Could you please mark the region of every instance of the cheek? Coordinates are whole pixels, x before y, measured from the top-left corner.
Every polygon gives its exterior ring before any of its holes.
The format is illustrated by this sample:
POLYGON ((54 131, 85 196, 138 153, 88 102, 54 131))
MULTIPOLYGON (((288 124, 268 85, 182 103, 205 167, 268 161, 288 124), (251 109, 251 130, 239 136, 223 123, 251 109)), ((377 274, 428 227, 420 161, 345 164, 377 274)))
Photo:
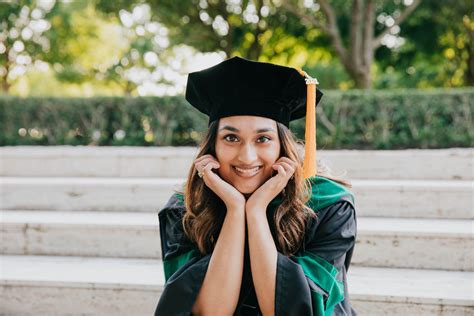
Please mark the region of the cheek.
POLYGON ((261 154, 261 158, 265 163, 266 164, 270 166, 274 164, 280 157, 280 146, 275 145, 265 149, 261 154))
POLYGON ((224 164, 224 165, 229 163, 232 159, 232 155, 233 155, 232 151, 228 148, 224 146, 216 146, 216 159, 220 162, 218 163, 224 164))
POLYGON ((215 156, 216 158, 219 162, 222 161, 226 160, 226 152, 227 152, 222 144, 218 141, 216 144, 215 149, 215 156))
POLYGON ((222 146, 216 145, 216 158, 219 163, 221 167, 217 170, 218 174, 225 179, 228 179, 232 171, 230 165, 231 165, 232 157, 232 153, 228 148, 226 149, 222 146))

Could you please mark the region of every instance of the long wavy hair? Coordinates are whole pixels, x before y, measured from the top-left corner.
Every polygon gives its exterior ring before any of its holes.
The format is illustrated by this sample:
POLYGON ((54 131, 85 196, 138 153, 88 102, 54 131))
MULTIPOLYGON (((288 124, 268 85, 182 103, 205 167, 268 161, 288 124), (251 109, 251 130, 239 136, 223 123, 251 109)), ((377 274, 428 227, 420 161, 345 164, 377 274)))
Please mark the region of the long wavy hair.
MULTIPOLYGON (((280 157, 284 156, 299 163, 294 175, 280 195, 282 202, 276 209, 274 213, 275 230, 277 239, 276 246, 279 251, 288 256, 296 253, 302 244, 304 235, 309 218, 316 218, 316 213, 306 205, 311 196, 311 190, 309 182, 304 179, 302 166, 304 161, 303 142, 296 139, 292 132, 284 125, 277 122, 277 129, 281 144, 280 157)), ((191 165, 184 188, 184 192, 178 192, 184 195, 185 211, 182 222, 185 233, 189 239, 195 242, 202 254, 210 254, 214 248, 226 215, 226 208, 224 203, 204 182, 198 175, 194 164, 191 165)), ((219 119, 210 124, 207 134, 200 146, 196 159, 206 154, 210 154, 216 157, 215 148, 219 119)), ((349 182, 332 176, 329 168, 318 160, 318 175, 331 179, 347 187, 351 187, 349 182)))

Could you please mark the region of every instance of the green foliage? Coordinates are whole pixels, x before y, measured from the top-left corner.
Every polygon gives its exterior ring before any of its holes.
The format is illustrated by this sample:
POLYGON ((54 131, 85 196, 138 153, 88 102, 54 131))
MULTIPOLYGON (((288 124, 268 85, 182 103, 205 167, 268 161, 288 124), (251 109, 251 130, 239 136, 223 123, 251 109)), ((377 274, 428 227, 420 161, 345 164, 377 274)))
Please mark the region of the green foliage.
MULTIPOLYGON (((317 127, 318 147, 330 149, 337 148, 380 149, 431 148, 470 147, 474 146, 474 132, 472 126, 474 111, 474 89, 438 90, 407 90, 378 91, 368 92, 361 90, 355 90, 342 93, 336 92, 326 92, 326 98, 317 109, 317 127)), ((304 119, 294 123, 297 134, 302 136, 304 131, 304 119)))
POLYGON ((7 92, 14 81, 25 72, 25 67, 31 64, 42 56, 43 52, 48 50, 49 43, 44 35, 49 28, 48 21, 48 17, 54 3, 43 2, 42 5, 36 1, 19 0, 21 1, 14 1, 0 2, 0 87, 3 92, 7 92))
POLYGON ((374 87, 379 88, 408 87, 458 87, 474 85, 474 49, 472 45, 474 37, 474 2, 469 0, 447 1, 424 0, 401 28, 400 34, 407 42, 398 49, 390 50, 384 46, 375 52, 378 66, 377 78, 374 82, 374 87))
MULTIPOLYGON (((347 66, 336 68, 337 73, 333 75, 329 73, 333 65, 339 66, 343 65, 335 52, 334 46, 328 35, 304 19, 290 12, 282 5, 283 1, 271 1, 249 0, 229 5, 224 0, 188 1, 160 0, 147 0, 153 11, 153 18, 167 27, 170 31, 171 46, 185 44, 193 47, 202 52, 224 51, 228 57, 235 55, 257 60, 277 63, 295 67, 314 68, 323 72, 322 77, 330 77, 328 87, 345 89, 356 86, 357 76, 348 72, 347 66), (228 24, 228 32, 219 32, 218 23, 213 24, 221 18, 228 24), (246 12, 255 12, 259 22, 248 20, 246 12)), ((473 16, 474 6, 472 1, 462 0, 451 2, 446 1, 424 0, 420 6, 403 22, 398 31, 394 31, 395 36, 406 40, 402 46, 389 48, 384 45, 375 50, 374 67, 365 69, 373 74, 373 87, 379 89, 393 88, 430 87, 450 87, 471 86, 474 81, 472 58, 472 47, 469 43, 474 36, 473 16)), ((351 15, 354 1, 333 0, 329 2, 335 13, 342 43, 348 48, 351 41, 351 15)), ((375 0, 375 17, 384 16, 396 16, 405 9, 404 1, 375 0)), ((319 5, 310 6, 312 1, 284 0, 295 4, 306 18, 311 18, 325 24, 326 18, 319 5)), ((97 5, 100 10, 117 13, 121 9, 129 9, 143 1, 125 0, 116 3, 105 0, 98 0, 97 5)), ((373 36, 379 36, 387 27, 384 23, 375 21, 373 36)), ((315 71, 314 76, 321 77, 319 73, 315 71)))
POLYGON ((205 117, 185 104, 184 99, 180 97, 120 98, 115 97, 89 98, 29 98, 1 97, 0 102, 0 123, 4 129, 0 137, 0 145, 135 145, 146 146, 155 145, 159 146, 172 144, 179 145, 194 144, 198 136, 191 132, 196 128, 204 129, 206 125, 205 117))
MULTIPOLYGON (((115 97, 89 98, 30 98, 0 97, 0 124, 3 130, 0 136, 0 145, 105 145, 168 146, 197 145, 202 139, 207 128, 207 117, 192 107, 181 97, 173 97, 119 98, 115 97)), ((457 147, 474 147, 473 117, 474 111, 474 89, 437 90, 349 91, 345 92, 327 91, 317 110, 317 133, 318 149, 340 149, 344 148, 365 149, 438 148, 457 147)), ((291 128, 298 138, 304 139, 304 118, 291 123, 291 128)))
MULTIPOLYGON (((319 80, 324 89, 348 89, 355 86, 355 82, 337 56, 329 37, 309 22, 290 12, 281 5, 282 1, 245 0, 240 2, 220 0, 192 1, 158 0, 33 1, 17 0, 0 3, 0 94, 11 94, 23 96, 40 95, 57 96, 126 95, 151 94, 151 88, 140 90, 147 83, 173 87, 176 82, 166 78, 164 69, 169 68, 184 75, 184 66, 173 66, 173 62, 180 58, 179 48, 189 44, 200 52, 224 52, 228 57, 233 55, 295 67, 301 67, 319 80), (126 9, 131 13, 140 6, 148 6, 152 9, 148 20, 125 25, 121 17, 126 9), (40 20, 47 23, 48 27, 33 36, 27 36, 30 22, 40 20), (22 42, 23 51, 13 52, 14 42, 22 42), (157 41, 157 35, 170 41, 157 41), (41 8, 40 3, 49 4, 47 9, 41 8), (153 58, 144 59, 146 53, 153 58), (42 12, 38 18, 38 8, 42 12)), ((447 87, 474 86, 474 2, 469 0, 449 1, 424 0, 395 33, 406 41, 401 47, 389 49, 385 45, 377 49, 372 69, 373 87, 377 89, 447 87)), ((350 42, 352 1, 331 0, 344 46, 350 42)), ((404 7, 402 0, 374 0, 376 15, 394 15, 404 7)), ((303 13, 324 23, 326 19, 321 9, 309 8, 311 1, 285 0, 299 6, 303 13)), ((387 25, 377 21, 373 35, 379 35, 387 25)), ((183 57, 184 63, 194 63, 192 54, 183 57)))

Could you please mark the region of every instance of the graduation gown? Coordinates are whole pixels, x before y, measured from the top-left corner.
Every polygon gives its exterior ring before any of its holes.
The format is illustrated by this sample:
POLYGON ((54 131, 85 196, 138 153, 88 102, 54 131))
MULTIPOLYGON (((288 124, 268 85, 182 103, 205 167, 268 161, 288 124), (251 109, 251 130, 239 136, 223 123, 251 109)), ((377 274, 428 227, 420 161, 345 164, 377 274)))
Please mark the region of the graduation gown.
MULTIPOLYGON (((302 246, 296 254, 288 257, 278 251, 277 258, 276 291, 268 295, 275 295, 275 316, 303 316, 356 315, 350 304, 347 288, 346 274, 349 267, 355 242, 357 228, 353 194, 343 186, 331 180, 318 176, 310 179, 312 187, 312 196, 307 205, 317 213, 317 219, 311 219, 308 223, 302 246)), ((196 245, 187 238, 183 231, 182 220, 185 209, 182 195, 174 194, 163 209, 158 214, 160 226, 161 246, 166 283, 156 308, 155 315, 164 316, 191 315, 191 311, 200 289, 212 254, 201 255, 196 245)), ((250 269, 250 261, 247 236, 246 236, 244 256, 244 266, 240 296, 234 315, 243 316, 261 315, 250 269)), ((267 207, 267 217, 272 235, 276 241, 273 214, 276 208, 282 202, 279 195, 267 207)))

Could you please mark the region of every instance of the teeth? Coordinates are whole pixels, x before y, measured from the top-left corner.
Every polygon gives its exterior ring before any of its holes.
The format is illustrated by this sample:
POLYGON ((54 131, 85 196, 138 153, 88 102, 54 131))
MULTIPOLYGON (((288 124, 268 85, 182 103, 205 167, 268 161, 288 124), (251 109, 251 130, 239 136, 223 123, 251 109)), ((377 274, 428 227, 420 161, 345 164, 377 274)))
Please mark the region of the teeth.
POLYGON ((247 174, 253 173, 257 171, 261 167, 257 167, 250 169, 243 169, 236 167, 235 168, 236 170, 242 173, 247 174))

